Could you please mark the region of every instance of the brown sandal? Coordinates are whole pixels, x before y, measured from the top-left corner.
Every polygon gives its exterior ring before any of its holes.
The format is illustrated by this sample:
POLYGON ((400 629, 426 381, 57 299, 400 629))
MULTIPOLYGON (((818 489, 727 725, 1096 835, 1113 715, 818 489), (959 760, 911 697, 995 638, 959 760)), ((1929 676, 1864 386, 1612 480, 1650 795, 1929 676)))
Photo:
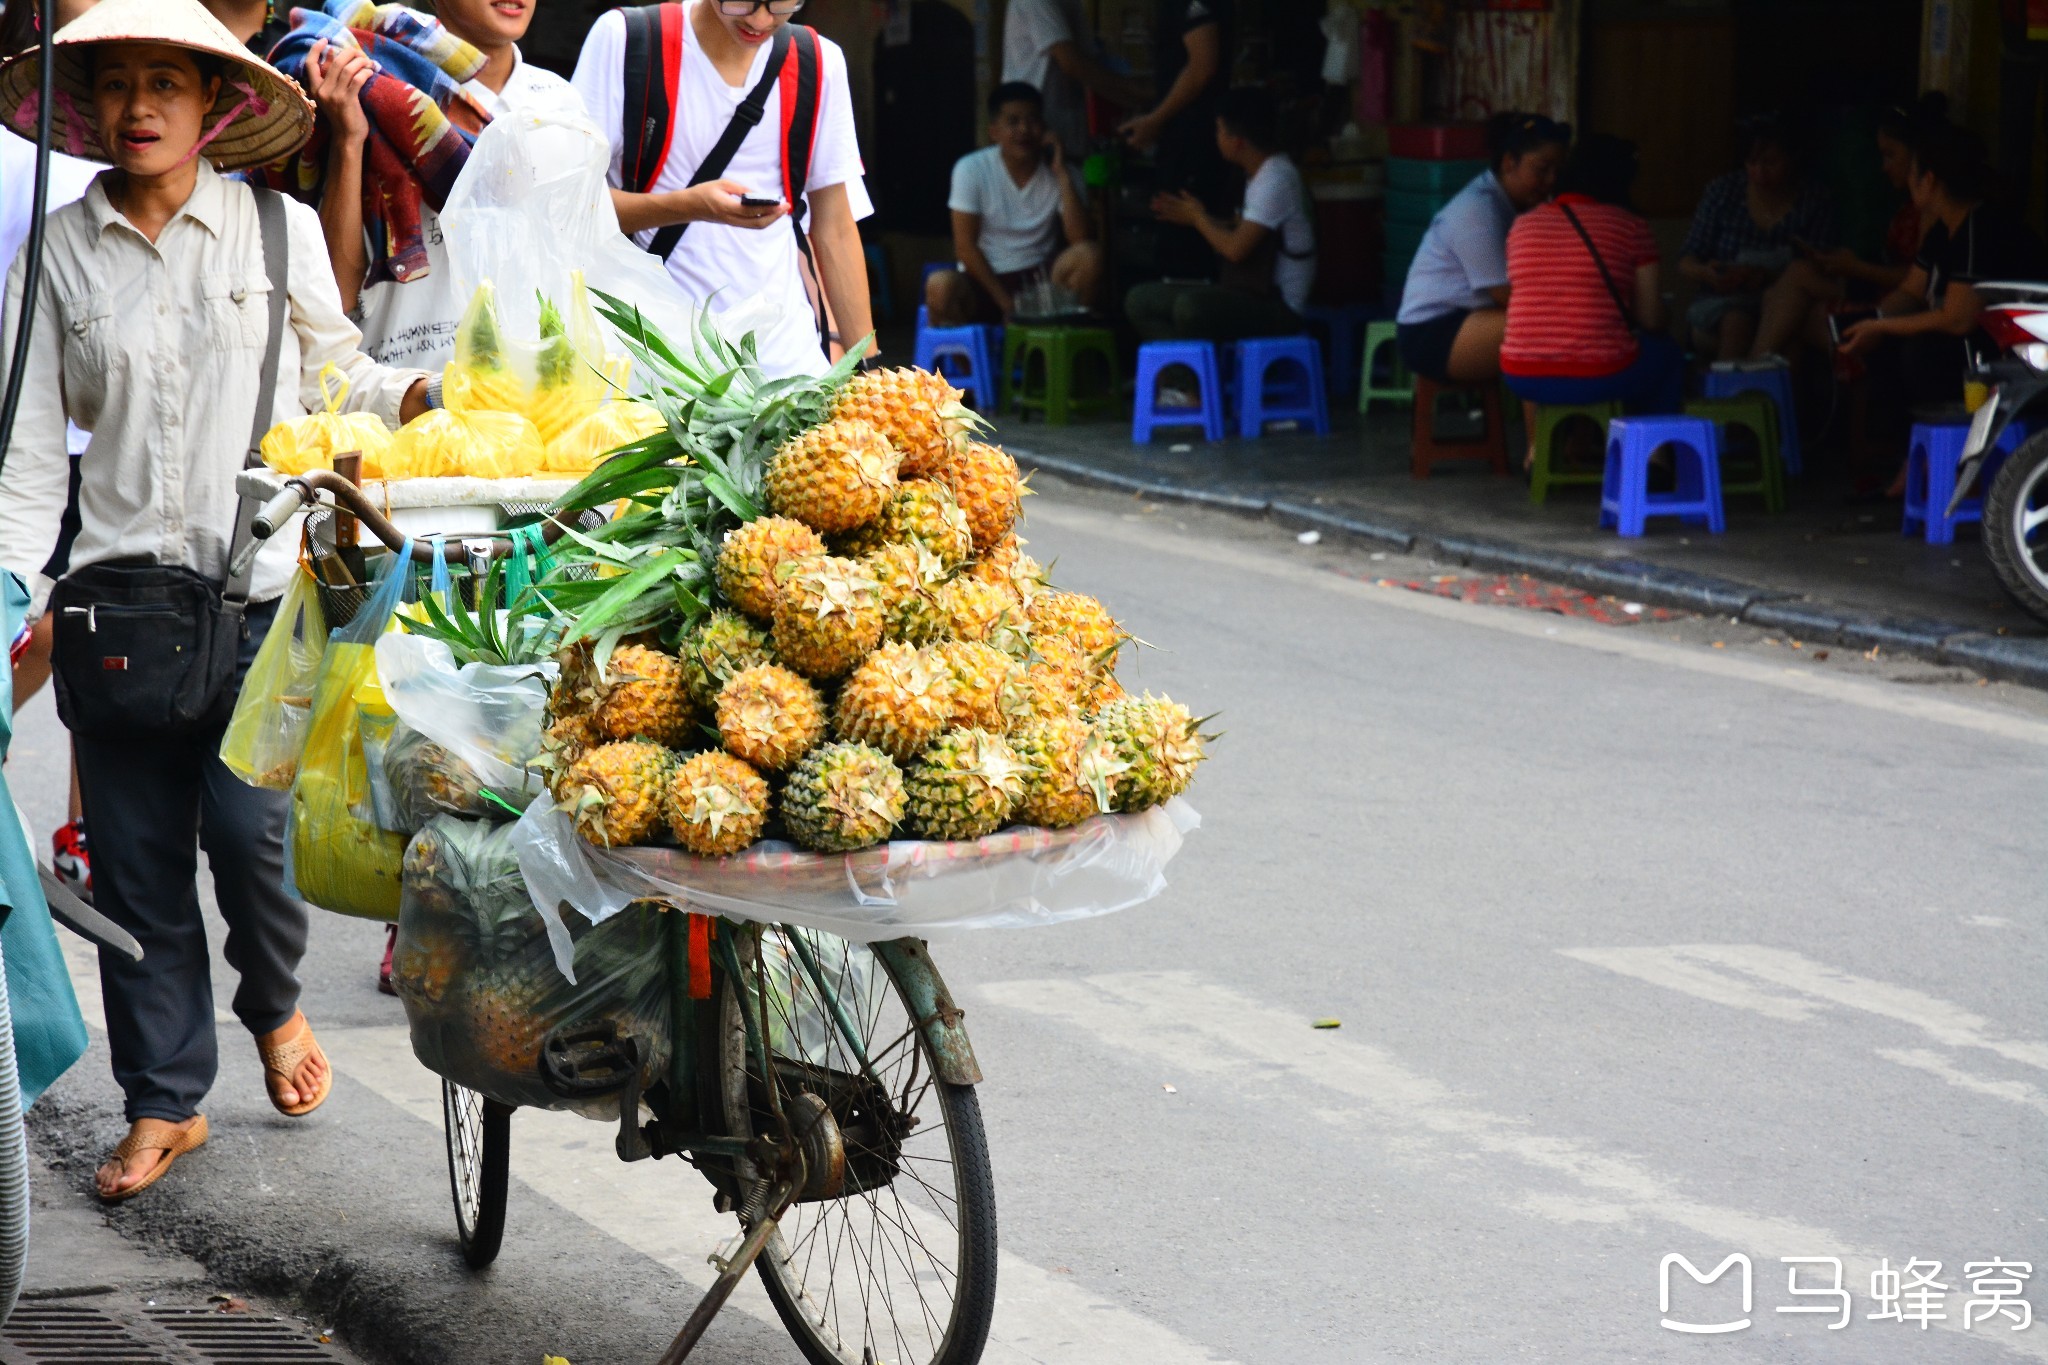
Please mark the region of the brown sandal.
POLYGON ((297 1032, 281 1042, 270 1044, 258 1043, 258 1050, 265 1072, 266 1090, 274 1107, 287 1116, 300 1117, 310 1113, 324 1102, 331 1090, 333 1075, 332 1065, 315 1039, 309 1024, 301 1013, 297 1017, 299 1028, 297 1032), (310 1056, 317 1056, 327 1064, 317 1094, 295 1106, 288 1107, 279 1101, 276 1088, 269 1082, 273 1075, 295 1090, 299 1089, 294 1077, 301 1063, 310 1056))
POLYGON ((158 1151, 164 1154, 156 1167, 134 1185, 110 1194, 101 1193, 98 1198, 107 1203, 118 1203, 138 1195, 155 1183, 170 1169, 177 1157, 205 1145, 209 1134, 208 1124, 204 1115, 196 1115, 187 1128, 159 1119, 139 1119, 127 1137, 115 1148, 109 1159, 123 1163, 143 1152, 158 1151))

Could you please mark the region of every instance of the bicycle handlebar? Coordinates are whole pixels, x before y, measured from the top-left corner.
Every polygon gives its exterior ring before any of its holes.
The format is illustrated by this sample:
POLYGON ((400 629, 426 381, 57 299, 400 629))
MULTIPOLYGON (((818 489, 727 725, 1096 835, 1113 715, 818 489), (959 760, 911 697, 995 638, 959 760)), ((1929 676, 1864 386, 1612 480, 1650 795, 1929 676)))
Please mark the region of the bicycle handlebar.
MULTIPOLYGON (((412 539, 411 557, 421 563, 432 563, 435 541, 451 539, 468 545, 472 542, 493 541, 490 558, 500 558, 510 553, 510 532, 463 532, 441 537, 409 537, 383 516, 354 482, 331 470, 314 470, 287 478, 282 489, 265 503, 251 523, 251 535, 257 540, 267 540, 301 509, 317 502, 319 493, 327 492, 341 509, 356 517, 376 538, 396 554, 412 539)), ((542 527, 543 544, 552 544, 567 532, 566 525, 550 516, 542 527)))

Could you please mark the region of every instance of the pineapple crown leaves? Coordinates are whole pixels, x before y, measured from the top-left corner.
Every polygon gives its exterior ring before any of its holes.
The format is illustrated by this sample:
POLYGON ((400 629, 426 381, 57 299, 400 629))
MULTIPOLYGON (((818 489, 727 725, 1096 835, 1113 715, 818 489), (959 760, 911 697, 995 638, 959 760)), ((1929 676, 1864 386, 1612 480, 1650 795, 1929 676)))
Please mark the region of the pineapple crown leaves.
POLYGON ((722 782, 714 781, 695 788, 691 805, 682 817, 689 824, 708 824, 714 837, 721 835, 725 821, 742 819, 761 814, 760 809, 732 787, 722 782))
POLYGON ((1078 776, 1094 797, 1099 809, 1106 812, 1113 808, 1113 786, 1115 778, 1130 770, 1133 765, 1120 757, 1114 743, 1099 728, 1091 731, 1084 741, 1078 761, 1078 776))
POLYGON ((870 604, 879 598, 881 582, 864 566, 855 561, 836 561, 828 557, 808 557, 803 559, 788 560, 777 566, 776 575, 778 583, 786 585, 794 583, 811 589, 816 595, 814 614, 817 619, 823 619, 835 613, 855 613, 863 604, 863 598, 870 604))
POLYGON ((504 565, 497 561, 476 586, 476 606, 474 611, 463 602, 461 592, 423 594, 420 600, 420 614, 409 619, 409 630, 445 643, 460 664, 475 662, 499 666, 538 665, 556 652, 565 623, 537 590, 530 588, 506 605, 500 622, 500 604, 504 586, 504 565))

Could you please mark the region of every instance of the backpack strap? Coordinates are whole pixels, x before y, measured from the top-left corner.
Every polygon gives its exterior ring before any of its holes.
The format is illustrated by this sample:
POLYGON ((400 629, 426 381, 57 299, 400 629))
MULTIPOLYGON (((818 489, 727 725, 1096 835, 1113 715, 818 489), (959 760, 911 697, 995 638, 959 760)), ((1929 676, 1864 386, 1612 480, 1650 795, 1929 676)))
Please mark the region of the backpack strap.
MULTIPOLYGON (((269 429, 278 385, 278 370, 289 305, 289 234, 283 195, 266 187, 250 186, 259 224, 259 238, 269 290, 267 298, 267 334, 262 359, 253 425, 243 468, 261 467, 260 443, 269 429)), ((254 555, 236 569, 232 569, 223 596, 236 605, 246 602, 254 575, 254 555)), ((228 548, 230 565, 236 562, 247 523, 239 517, 228 548)))
MULTIPOLYGON (((762 120, 769 92, 777 83, 791 50, 790 26, 784 25, 777 33, 761 77, 734 113, 719 140, 699 165, 689 183, 692 187, 721 177, 747 136, 762 120)), ((665 261, 680 242, 688 223, 674 223, 659 229, 647 249, 665 261)))
POLYGON ((682 4, 662 3, 622 9, 626 30, 623 89, 621 178, 624 188, 637 193, 649 193, 667 160, 673 143, 675 104, 687 24, 682 4))
POLYGON ((815 301, 814 318, 821 346, 829 355, 830 333, 824 306, 824 292, 806 227, 808 178, 822 103, 822 51, 815 29, 790 23, 784 31, 795 31, 791 53, 781 72, 781 105, 784 188, 802 263, 809 276, 807 292, 815 301))

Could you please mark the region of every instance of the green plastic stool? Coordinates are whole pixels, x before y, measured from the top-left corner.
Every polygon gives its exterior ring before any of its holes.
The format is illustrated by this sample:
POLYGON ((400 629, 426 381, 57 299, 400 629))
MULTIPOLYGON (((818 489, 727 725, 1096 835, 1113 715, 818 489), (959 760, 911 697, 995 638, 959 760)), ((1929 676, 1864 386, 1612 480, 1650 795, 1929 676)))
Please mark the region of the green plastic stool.
POLYGON ((1604 481, 1604 464, 1591 470, 1561 470, 1553 466, 1555 437, 1562 425, 1572 418, 1584 418, 1596 423, 1604 435, 1608 421, 1624 414, 1619 401, 1582 405, 1538 405, 1529 483, 1529 498, 1532 504, 1543 505, 1551 487, 1580 485, 1601 486, 1604 481))
POLYGON ((1761 494, 1767 513, 1781 513, 1786 505, 1778 407, 1769 395, 1757 390, 1729 397, 1692 399, 1683 404, 1686 415, 1708 418, 1723 428, 1722 453, 1722 490, 1724 494, 1761 494), (1744 426, 1756 435, 1760 464, 1752 477, 1730 476, 1725 427, 1744 426))
POLYGON ((1375 401, 1386 401, 1401 405, 1412 405, 1414 397, 1414 381, 1400 357, 1397 342, 1397 323, 1391 320, 1368 322, 1363 343, 1363 357, 1358 400, 1358 412, 1367 414, 1375 401), (1387 384, 1375 384, 1375 360, 1384 346, 1395 346, 1389 370, 1390 378, 1387 384))
POLYGON ((1005 333, 1002 373, 1009 386, 1008 403, 1020 415, 1039 411, 1050 425, 1068 425, 1073 415, 1114 411, 1120 406, 1120 378, 1113 334, 1105 328, 1011 327, 1005 333), (1099 392, 1076 393, 1075 378, 1081 362, 1088 357, 1099 358, 1104 378, 1099 392), (1037 358, 1043 365, 1043 386, 1032 386, 1032 359, 1037 358))

